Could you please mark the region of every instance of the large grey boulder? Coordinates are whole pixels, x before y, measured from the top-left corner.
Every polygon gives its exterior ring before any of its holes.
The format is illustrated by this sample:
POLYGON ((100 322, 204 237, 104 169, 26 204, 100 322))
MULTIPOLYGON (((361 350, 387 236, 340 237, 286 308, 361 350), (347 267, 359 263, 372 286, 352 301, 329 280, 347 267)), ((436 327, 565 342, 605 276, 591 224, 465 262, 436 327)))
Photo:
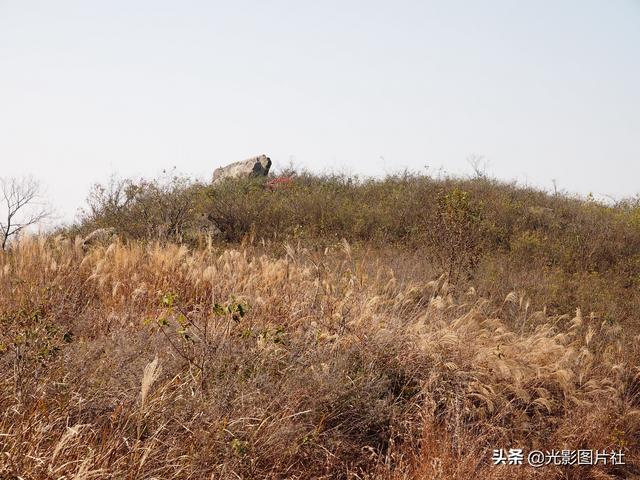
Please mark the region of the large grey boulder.
POLYGON ((245 160, 232 163, 223 167, 217 168, 213 173, 213 177, 212 181, 214 185, 228 178, 240 178, 263 177, 267 176, 272 163, 270 158, 265 155, 259 155, 245 160))

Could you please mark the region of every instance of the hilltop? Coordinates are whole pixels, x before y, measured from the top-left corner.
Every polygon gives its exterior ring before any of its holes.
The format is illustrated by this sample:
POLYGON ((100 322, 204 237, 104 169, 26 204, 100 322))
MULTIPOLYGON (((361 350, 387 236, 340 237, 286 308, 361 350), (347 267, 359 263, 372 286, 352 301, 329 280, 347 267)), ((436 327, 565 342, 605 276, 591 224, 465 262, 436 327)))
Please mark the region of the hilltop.
POLYGON ((640 354, 636 334, 640 297, 640 207, 634 199, 612 205, 481 178, 463 179, 400 175, 380 180, 301 174, 281 189, 267 189, 258 181, 226 181, 216 188, 176 176, 165 180, 117 181, 95 187, 79 222, 48 237, 21 239, 0 255, 0 413, 0 477, 5 478, 385 478, 389 479, 628 478, 636 472, 640 431, 640 354), (499 448, 623 450, 627 465, 568 466, 493 466, 492 451, 499 448), (114 227, 119 237, 83 250, 80 237, 96 228, 114 227))

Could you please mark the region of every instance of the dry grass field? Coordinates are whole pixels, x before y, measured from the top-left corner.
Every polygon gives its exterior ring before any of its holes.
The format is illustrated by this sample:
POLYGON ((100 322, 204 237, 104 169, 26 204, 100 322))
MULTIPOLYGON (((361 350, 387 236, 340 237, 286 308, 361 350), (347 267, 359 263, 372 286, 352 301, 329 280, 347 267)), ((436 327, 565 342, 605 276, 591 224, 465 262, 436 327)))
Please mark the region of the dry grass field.
MULTIPOLYGON (((536 197, 531 205, 547 198, 555 212, 572 210, 577 215, 541 220, 535 211, 516 229, 513 218, 494 208, 479 217, 466 197, 480 198, 469 185, 443 196, 433 221, 442 221, 439 235, 417 237, 368 224, 374 201, 364 202, 359 225, 367 239, 345 229, 330 237, 317 230, 305 237, 293 228, 287 238, 272 238, 269 220, 246 222, 250 230, 242 242, 154 240, 127 235, 84 252, 74 235, 23 238, 0 255, 0 479, 322 479, 591 479, 632 478, 640 473, 640 356, 637 326, 636 240, 640 237, 632 208, 598 206, 566 198, 536 197), (613 449, 625 452, 625 465, 561 466, 492 465, 493 449, 518 447, 528 450, 613 449), (481 238, 510 244, 503 249, 474 240, 474 232, 484 228, 481 238), (576 246, 557 239, 566 232, 579 239, 576 246), (553 226, 558 218, 570 218, 570 225, 553 226), (608 220, 601 224, 583 220, 592 216, 608 220), (585 245, 579 237, 584 230, 592 236, 585 245), (423 241, 440 252, 415 246, 423 241)), ((516 190, 484 184, 481 205, 516 190)), ((273 192, 271 208, 286 195, 302 195, 296 192, 273 192)), ((237 203, 234 218, 243 220, 241 208, 249 203, 237 203)), ((307 230, 321 226, 307 219, 307 230)), ((381 222, 393 220, 378 211, 381 222)))

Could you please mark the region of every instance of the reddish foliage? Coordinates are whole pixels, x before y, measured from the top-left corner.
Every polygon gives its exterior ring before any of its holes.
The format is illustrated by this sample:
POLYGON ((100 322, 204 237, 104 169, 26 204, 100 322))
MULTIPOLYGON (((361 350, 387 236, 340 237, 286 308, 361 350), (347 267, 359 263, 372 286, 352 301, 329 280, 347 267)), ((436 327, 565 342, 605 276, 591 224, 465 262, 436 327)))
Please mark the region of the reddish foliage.
POLYGON ((269 190, 274 190, 287 187, 293 184, 294 182, 293 176, 288 176, 286 177, 282 177, 274 178, 266 182, 265 188, 269 190))

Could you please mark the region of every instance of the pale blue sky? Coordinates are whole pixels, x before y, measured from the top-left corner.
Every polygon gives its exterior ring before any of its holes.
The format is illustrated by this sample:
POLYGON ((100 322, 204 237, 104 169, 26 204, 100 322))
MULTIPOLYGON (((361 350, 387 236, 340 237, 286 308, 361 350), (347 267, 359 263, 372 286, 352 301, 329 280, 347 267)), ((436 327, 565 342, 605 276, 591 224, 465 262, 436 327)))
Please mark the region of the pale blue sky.
POLYGON ((443 168, 448 172, 466 174, 472 171, 466 160, 471 153, 483 154, 489 161, 489 172, 499 178, 550 188, 554 177, 561 188, 585 194, 591 191, 620 197, 640 193, 640 0, 468 1, 172 1, 57 1, 0 0, 0 176, 33 174, 45 184, 48 194, 64 218, 70 219, 82 203, 92 182, 106 179, 113 171, 125 176, 152 176, 173 165, 183 173, 208 178, 217 165, 265 152, 281 167, 293 157, 296 164, 318 171, 340 170, 367 175, 380 175, 402 169, 443 168))

